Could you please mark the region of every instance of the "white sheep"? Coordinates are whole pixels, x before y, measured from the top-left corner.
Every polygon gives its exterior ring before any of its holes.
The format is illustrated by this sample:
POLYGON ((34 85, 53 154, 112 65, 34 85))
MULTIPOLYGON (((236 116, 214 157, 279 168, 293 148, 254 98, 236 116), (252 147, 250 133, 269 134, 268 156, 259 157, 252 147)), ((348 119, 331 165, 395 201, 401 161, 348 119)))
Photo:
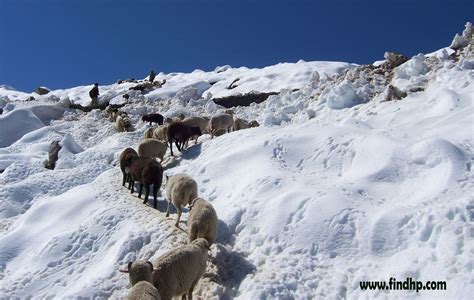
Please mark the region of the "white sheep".
POLYGON ((178 296, 187 295, 187 300, 192 300, 192 293, 195 286, 206 270, 206 264, 209 247, 207 240, 199 237, 190 244, 177 247, 169 251, 158 258, 154 262, 153 284, 158 290, 162 300, 169 300, 173 297, 178 296))
POLYGON ((213 206, 207 201, 201 198, 195 198, 192 203, 190 207, 189 217, 187 222, 188 230, 188 236, 190 242, 198 238, 205 238, 208 242, 210 246, 215 242, 217 234, 217 230, 218 222, 217 214, 213 206))
POLYGON ((166 191, 168 202, 166 217, 169 217, 169 213, 171 202, 175 206, 178 216, 175 226, 179 227, 179 223, 180 219, 182 213, 181 208, 192 203, 193 199, 198 198, 197 184, 195 180, 189 176, 185 174, 179 174, 167 177, 166 191))
POLYGON ((223 129, 227 132, 230 132, 233 125, 234 119, 233 121, 233 116, 229 114, 218 114, 214 116, 213 116, 210 121, 210 126, 211 138, 213 138, 216 132, 217 132, 221 129, 223 129))
POLYGON ((155 128, 147 128, 149 129, 145 130, 144 135, 144 139, 151 138, 153 138, 153 133, 155 128))
POLYGON ((120 132, 125 132, 126 130, 126 125, 124 120, 120 115, 116 117, 116 121, 115 126, 117 131, 120 132))
POLYGON ((162 142, 152 138, 147 138, 139 144, 138 149, 138 154, 140 157, 149 158, 159 158, 161 162, 162 161, 168 147, 167 143, 162 142))
POLYGON ((158 139, 156 140, 165 141, 165 143, 168 139, 168 125, 163 125, 156 127, 153 132, 153 138, 158 139))
POLYGON ((129 280, 132 288, 130 290, 126 298, 128 300, 160 300, 161 298, 159 293, 157 289, 153 284, 153 276, 152 274, 154 270, 152 263, 148 261, 136 261, 134 262, 129 262, 127 270, 120 270, 121 272, 129 274, 129 280))
MULTIPOLYGON (((189 118, 185 118, 182 122, 183 123, 190 126, 198 126, 203 134, 207 129, 209 125, 209 120, 201 117, 187 117, 189 118)), ((195 138, 195 144, 197 144, 198 135, 195 138)))

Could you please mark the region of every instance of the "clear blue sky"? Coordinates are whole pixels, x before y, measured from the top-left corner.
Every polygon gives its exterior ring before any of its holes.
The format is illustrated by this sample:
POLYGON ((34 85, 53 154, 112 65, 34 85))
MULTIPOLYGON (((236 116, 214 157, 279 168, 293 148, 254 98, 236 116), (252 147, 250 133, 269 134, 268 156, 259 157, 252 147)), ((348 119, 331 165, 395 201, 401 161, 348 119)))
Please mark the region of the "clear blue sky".
POLYGON ((127 77, 144 78, 152 68, 157 72, 188 72, 195 69, 212 70, 219 65, 260 67, 281 62, 295 62, 299 59, 341 61, 360 63, 369 63, 382 58, 386 50, 398 51, 410 56, 420 52, 427 53, 449 44, 456 32, 461 33, 466 21, 474 21, 474 0, 312 0, 286 0, 282 1, 256 0, 229 1, 225 0, 114 0, 0 0, 0 84, 7 84, 24 91, 32 91, 38 86, 47 86, 54 89, 95 83, 108 84, 127 77))

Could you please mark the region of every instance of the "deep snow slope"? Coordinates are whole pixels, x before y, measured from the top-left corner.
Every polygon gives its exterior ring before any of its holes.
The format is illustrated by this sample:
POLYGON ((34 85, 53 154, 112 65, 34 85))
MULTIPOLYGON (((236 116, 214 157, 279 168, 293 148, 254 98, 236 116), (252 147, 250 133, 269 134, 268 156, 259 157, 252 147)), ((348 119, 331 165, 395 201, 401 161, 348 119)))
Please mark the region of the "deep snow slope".
MULTIPOLYGON (((159 74, 156 79, 168 81, 163 87, 144 95, 131 92, 131 101, 123 109, 129 113, 135 126, 135 132, 117 133, 102 111, 86 113, 63 108, 68 101, 87 104, 87 86, 57 91, 25 103, 22 93, 0 87, 0 97, 8 109, 0 118, 0 151, 0 216, 0 298, 118 298, 126 296, 129 280, 117 270, 135 259, 154 259, 177 245, 186 243, 186 212, 179 229, 173 226, 176 213, 165 219, 166 199, 160 196, 157 211, 120 186, 122 177, 116 160, 125 147, 137 147, 148 125, 139 121, 140 114, 156 111, 171 117, 182 111, 187 115, 209 115, 223 110, 205 98, 208 92, 217 97, 255 90, 263 92, 283 91, 260 104, 234 110, 238 116, 259 121, 263 126, 231 133, 212 139, 207 134, 177 158, 165 156, 165 174, 187 173, 197 179, 200 196, 213 203, 219 217, 218 241, 212 248, 206 273, 194 293, 205 298, 267 299, 378 298, 469 299, 474 292, 472 270, 474 253, 473 232, 474 210, 472 165, 474 158, 474 77, 472 52, 453 59, 440 52, 429 57, 416 56, 393 71, 393 77, 368 80, 352 64, 317 62, 285 64, 259 69, 219 67, 213 72, 196 71, 189 74, 159 74), (361 280, 388 281, 388 278, 447 281, 447 291, 363 291, 358 287, 361 280), (42 168, 52 140, 60 140, 62 147, 55 171, 42 168), (409 93, 405 99, 384 102, 385 80, 409 93), (225 88, 237 78, 239 86, 231 90, 225 88)), ((119 99, 133 83, 107 85, 101 89, 102 100, 119 99)))

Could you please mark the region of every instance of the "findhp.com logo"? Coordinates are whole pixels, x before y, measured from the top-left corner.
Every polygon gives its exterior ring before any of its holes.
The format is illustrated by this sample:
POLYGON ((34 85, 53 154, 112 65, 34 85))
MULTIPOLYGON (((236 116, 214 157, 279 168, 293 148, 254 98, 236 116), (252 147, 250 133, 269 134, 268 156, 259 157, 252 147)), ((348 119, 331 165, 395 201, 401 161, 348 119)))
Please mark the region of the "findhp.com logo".
POLYGON ((415 280, 408 278, 403 281, 397 281, 395 278, 391 277, 388 282, 384 281, 363 281, 359 282, 361 290, 414 290, 417 292, 424 290, 446 290, 447 286, 446 281, 426 281, 426 282, 415 280))

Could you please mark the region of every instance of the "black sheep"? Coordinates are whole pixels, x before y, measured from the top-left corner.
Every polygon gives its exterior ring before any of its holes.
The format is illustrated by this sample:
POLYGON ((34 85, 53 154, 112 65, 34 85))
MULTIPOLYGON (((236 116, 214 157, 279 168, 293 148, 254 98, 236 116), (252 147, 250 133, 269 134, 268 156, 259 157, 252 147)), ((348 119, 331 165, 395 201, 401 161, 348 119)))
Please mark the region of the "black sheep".
POLYGON ((145 122, 149 122, 151 126, 153 122, 156 123, 160 124, 158 125, 163 125, 164 118, 161 114, 157 113, 153 113, 151 114, 143 115, 142 117, 142 121, 145 122))
POLYGON ((193 137, 202 135, 200 128, 196 126, 190 126, 180 122, 172 122, 168 127, 168 140, 170 148, 171 154, 173 157, 172 147, 172 143, 174 142, 179 151, 180 151, 189 139, 193 137))

